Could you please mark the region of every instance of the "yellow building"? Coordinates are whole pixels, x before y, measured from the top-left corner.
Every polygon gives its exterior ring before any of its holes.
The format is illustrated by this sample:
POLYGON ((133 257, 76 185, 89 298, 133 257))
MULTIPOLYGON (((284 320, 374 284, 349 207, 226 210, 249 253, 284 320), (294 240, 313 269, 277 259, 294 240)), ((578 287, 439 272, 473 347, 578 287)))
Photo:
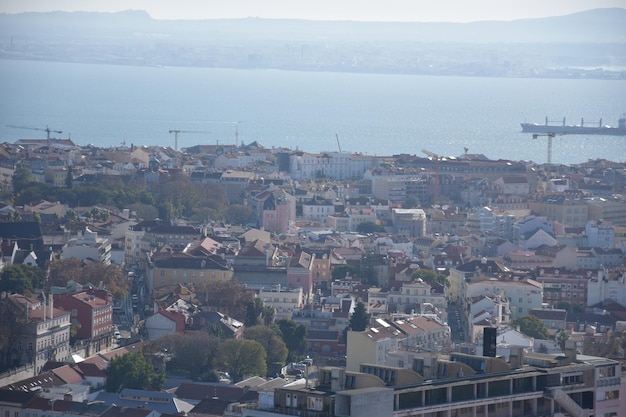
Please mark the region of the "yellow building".
POLYGON ((233 270, 228 261, 217 255, 197 257, 179 253, 169 255, 160 255, 152 260, 149 276, 148 289, 151 295, 155 288, 161 287, 166 285, 181 284, 186 285, 191 283, 196 284, 219 281, 229 281, 233 279, 233 270))
POLYGON ((567 226, 582 227, 586 225, 588 218, 588 205, 585 201, 578 199, 571 199, 565 196, 566 195, 549 195, 537 200, 529 202, 529 209, 541 216, 546 216, 549 220, 557 221, 567 226))

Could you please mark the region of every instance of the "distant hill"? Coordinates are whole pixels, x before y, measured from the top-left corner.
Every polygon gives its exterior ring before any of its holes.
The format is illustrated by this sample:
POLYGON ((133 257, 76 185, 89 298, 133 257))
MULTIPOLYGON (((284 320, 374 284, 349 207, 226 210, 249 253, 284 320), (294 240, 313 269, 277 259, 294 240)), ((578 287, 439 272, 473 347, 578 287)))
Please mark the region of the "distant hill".
POLYGON ((294 70, 405 73, 414 74, 498 76, 584 77, 626 79, 626 9, 612 8, 594 10, 557 17, 508 21, 488 21, 468 23, 407 23, 263 19, 257 18, 205 20, 154 20, 145 11, 129 11, 113 13, 67 12, 0 14, 0 58, 137 65, 222 67, 227 68, 268 68, 294 70))
POLYGON ((512 42, 621 43, 626 42, 626 9, 608 8, 587 11, 559 17, 505 21, 487 21, 468 23, 408 23, 294 20, 249 18, 243 19, 191 20, 154 20, 145 11, 129 11, 113 13, 67 12, 0 14, 0 37, 5 38, 49 36, 62 38, 70 36, 93 37, 112 39, 130 36, 134 38, 141 37, 185 40, 241 40, 256 41, 264 39, 270 40, 315 41, 323 40, 340 41, 431 42, 463 42, 467 43, 512 42))

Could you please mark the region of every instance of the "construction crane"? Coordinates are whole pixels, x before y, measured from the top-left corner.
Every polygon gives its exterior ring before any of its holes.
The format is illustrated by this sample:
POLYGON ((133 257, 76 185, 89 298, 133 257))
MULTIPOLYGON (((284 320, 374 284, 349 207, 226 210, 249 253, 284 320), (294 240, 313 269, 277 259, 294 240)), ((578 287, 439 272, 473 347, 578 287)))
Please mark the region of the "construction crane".
POLYGON ((430 159, 433 161, 434 167, 433 194, 433 206, 437 203, 438 198, 439 178, 439 162, 441 159, 441 157, 435 153, 422 148, 422 152, 430 157, 430 159))
POLYGON ((339 153, 343 152, 341 150, 341 148, 339 138, 337 133, 336 135, 336 137, 339 153))
POLYGON ((234 124, 235 126, 235 145, 237 148, 238 144, 238 125, 243 122, 239 121, 209 121, 205 123, 214 124, 234 124))
POLYGON ((546 167, 546 171, 548 182, 550 179, 551 174, 552 156, 552 146, 553 138, 557 135, 553 132, 549 132, 545 134, 533 134, 533 139, 536 139, 540 137, 547 137, 548 139, 547 158, 546 167))
POLYGON ((7 125, 7 127, 19 129, 35 130, 40 131, 45 131, 47 135, 47 140, 50 140, 50 132, 60 134, 64 133, 62 131, 54 130, 50 129, 47 125, 45 129, 41 128, 38 128, 22 126, 7 125))
POLYGON ((198 131, 178 130, 169 130, 170 134, 174 133, 175 143, 175 148, 176 152, 178 149, 178 135, 181 133, 203 134, 211 133, 208 131, 198 131))

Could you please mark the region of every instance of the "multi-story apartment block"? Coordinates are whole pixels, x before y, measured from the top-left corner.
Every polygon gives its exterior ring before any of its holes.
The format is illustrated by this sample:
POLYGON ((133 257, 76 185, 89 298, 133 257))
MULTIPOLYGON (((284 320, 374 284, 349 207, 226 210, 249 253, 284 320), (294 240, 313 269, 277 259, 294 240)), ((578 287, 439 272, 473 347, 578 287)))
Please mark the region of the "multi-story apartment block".
POLYGON ((376 157, 372 156, 358 154, 338 153, 329 153, 315 154, 303 152, 295 152, 289 155, 289 173, 292 178, 297 179, 313 179, 321 176, 334 179, 360 178, 367 170, 371 169, 376 157))
POLYGON ((301 288, 307 298, 312 294, 313 284, 313 271, 314 261, 316 257, 315 253, 310 253, 306 251, 301 251, 293 255, 287 266, 287 282, 291 288, 301 288))
POLYGON ((335 213, 335 207, 334 203, 330 200, 314 198, 304 202, 302 206, 303 212, 303 219, 320 223, 322 225, 326 225, 327 223, 328 216, 335 213))
POLYGON ((524 175, 506 175, 508 176, 503 176, 493 181, 493 184, 497 187, 501 194, 507 195, 528 196, 530 191, 529 183, 528 178, 524 175))
POLYGON ((288 232, 295 221, 296 215, 296 199, 293 195, 282 189, 275 187, 271 187, 256 194, 248 200, 252 209, 261 228, 269 232, 280 234, 288 232))
POLYGON ((69 357, 70 327, 70 312, 54 308, 54 299, 50 296, 43 301, 18 294, 12 294, 0 299, 1 307, 3 311, 0 320, 7 321, 2 328, 10 328, 12 333, 8 349, 10 353, 9 363, 21 365, 34 364, 37 374, 47 361, 66 361, 69 357))
POLYGON ((377 218, 374 210, 370 207, 351 206, 346 208, 346 213, 348 217, 349 221, 349 231, 354 232, 358 230, 359 225, 366 223, 376 223, 377 218))
POLYGON ((147 270, 147 282, 149 295, 158 287, 180 284, 186 285, 192 283, 196 284, 213 282, 218 281, 229 281, 233 279, 234 272, 232 267, 229 262, 219 255, 197 256, 192 256, 184 253, 160 254, 154 254, 147 270))
POLYGON ((153 221, 143 221, 129 227, 125 234, 125 264, 129 267, 136 266, 140 266, 144 269, 148 259, 148 255, 154 248, 149 240, 144 238, 145 234, 153 228, 159 225, 159 221, 151 220, 153 221))
POLYGON ((616 302, 621 306, 626 308, 626 272, 622 269, 615 269, 611 270, 601 269, 594 275, 589 277, 587 284, 587 291, 586 306, 592 306, 607 300, 612 300, 616 302))
POLYGON ((553 306, 560 302, 567 302, 577 304, 581 306, 586 306, 588 283, 592 273, 584 270, 572 271, 562 270, 554 268, 538 268, 534 277, 535 280, 543 285, 544 303, 553 306))
POLYGON ((586 248, 578 248, 576 260, 576 265, 578 269, 594 269, 619 267, 624 265, 624 254, 620 248, 606 249, 598 247, 586 248))
POLYGON ((585 226, 585 230, 587 238, 587 247, 599 247, 609 249, 615 247, 615 226, 610 221, 598 220, 589 220, 585 226))
POLYGON ((346 232, 350 231, 350 217, 344 212, 336 213, 328 216, 327 221, 327 226, 332 229, 338 232, 346 232))
POLYGON ((608 198, 600 198, 597 197, 585 200, 588 208, 588 220, 601 220, 612 223, 617 226, 626 226, 626 202, 608 198))
POLYGON ((86 228, 84 233, 79 234, 78 238, 69 240, 61 252, 61 258, 64 259, 74 258, 82 260, 89 258, 104 264, 109 265, 111 262, 111 241, 107 238, 102 238, 98 237, 98 233, 90 230, 86 228))
POLYGON ((447 300, 448 296, 444 286, 441 292, 439 286, 435 287, 425 282, 420 280, 412 282, 402 282, 400 288, 391 288, 387 294, 387 301, 388 311, 392 312, 407 313, 423 312, 429 306, 440 312, 443 316, 442 319, 446 322, 447 300))
POLYGON ((545 216, 549 219, 569 226, 578 227, 584 227, 588 220, 588 205, 583 199, 572 199, 563 194, 556 194, 543 197, 537 200, 533 200, 529 201, 529 209, 541 216, 545 216))
POLYGON ((90 289, 73 293, 54 294, 55 305, 64 310, 70 313, 71 324, 77 328, 74 338, 82 340, 85 346, 93 347, 93 353, 109 348, 112 344, 113 340, 112 325, 113 304, 110 295, 107 291, 94 289, 90 289))
POLYGON ((284 288, 278 285, 271 288, 262 288, 259 292, 258 296, 263 302, 266 305, 274 307, 276 315, 276 319, 291 319, 295 312, 299 311, 303 308, 305 296, 301 288, 284 288))
POLYGON ((410 238, 417 238, 425 236, 426 232, 426 215, 423 209, 405 209, 393 208, 391 217, 395 233, 410 238))
POLYGON ((536 308, 541 308, 543 300, 543 291, 541 283, 528 278, 520 280, 516 277, 512 277, 507 279, 488 279, 477 281, 473 280, 466 285, 466 297, 469 299, 482 295, 496 295, 503 294, 509 301, 511 312, 511 320, 528 314, 531 309, 536 308))
MULTIPOLYGON (((143 232, 143 238, 148 244, 140 244, 140 248, 148 246, 152 252, 166 245, 175 250, 182 251, 188 244, 201 240, 201 231, 191 226, 170 225, 162 222, 158 222, 154 225, 149 224, 140 227, 139 233, 143 232)), ((133 230, 139 229, 136 225, 133 230)))

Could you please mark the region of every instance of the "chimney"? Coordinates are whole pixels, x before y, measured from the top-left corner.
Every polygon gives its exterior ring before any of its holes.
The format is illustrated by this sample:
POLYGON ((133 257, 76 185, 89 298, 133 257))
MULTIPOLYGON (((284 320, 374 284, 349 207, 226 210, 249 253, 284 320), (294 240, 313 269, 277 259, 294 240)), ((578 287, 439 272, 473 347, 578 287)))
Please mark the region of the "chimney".
POLYGON ((53 308, 54 302, 52 293, 51 293, 48 298, 49 298, 50 315, 50 319, 54 318, 53 308))
POLYGON ((45 293, 43 291, 42 294, 42 321, 46 321, 46 308, 47 306, 45 293))

